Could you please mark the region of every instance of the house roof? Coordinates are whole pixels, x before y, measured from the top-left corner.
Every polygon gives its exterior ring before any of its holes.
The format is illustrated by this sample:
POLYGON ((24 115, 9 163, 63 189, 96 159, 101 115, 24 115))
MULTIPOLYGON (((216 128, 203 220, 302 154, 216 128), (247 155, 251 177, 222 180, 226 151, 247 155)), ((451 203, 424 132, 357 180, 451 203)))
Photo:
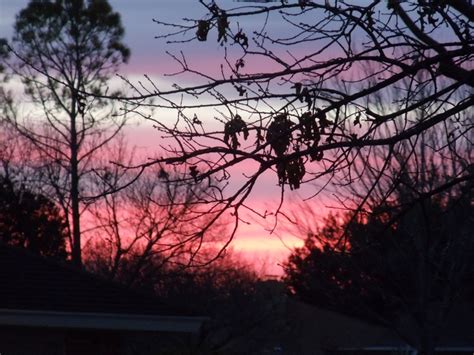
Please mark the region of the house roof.
MULTIPOLYGON (((11 319, 13 311, 17 320, 28 315, 29 319, 39 316, 58 317, 69 317, 80 314, 83 320, 86 313, 92 316, 110 320, 114 317, 116 323, 121 319, 138 319, 150 321, 151 317, 160 317, 161 320, 179 317, 189 320, 192 315, 189 311, 173 308, 151 295, 138 293, 123 286, 70 266, 32 254, 28 251, 0 244, 0 324, 2 317, 11 319)), ((202 321, 201 317, 193 319, 202 321)))
MULTIPOLYGON (((291 341, 296 341, 303 354, 313 354, 315 344, 319 344, 323 349, 332 350, 349 350, 353 351, 364 350, 391 350, 402 349, 409 350, 409 345, 400 335, 391 329, 376 325, 345 315, 306 304, 290 298, 286 304, 288 323, 292 330, 290 337, 291 341)), ((451 314, 441 328, 439 337, 435 345, 437 350, 449 351, 465 351, 472 352, 474 348, 474 327, 472 323, 473 305, 463 304, 465 305, 456 305, 456 309, 451 314)))
MULTIPOLYGON (((281 305, 280 311, 285 319, 287 328, 281 333, 276 334, 276 339, 285 349, 289 349, 302 354, 315 354, 320 352, 314 350, 317 346, 327 350, 348 350, 356 352, 362 350, 389 350, 402 349, 409 350, 406 340, 402 339, 400 332, 344 314, 305 303, 284 294, 284 285, 281 281, 267 280, 260 285, 269 291, 273 295, 280 296, 279 304, 281 305)), ((474 303, 471 301, 463 303, 455 303, 441 326, 440 334, 436 342, 436 350, 451 351, 465 351, 472 352, 474 348, 474 326, 472 321, 474 313, 474 303)), ((413 330, 413 325, 407 321, 400 324, 399 330, 404 327, 405 334, 413 330)))

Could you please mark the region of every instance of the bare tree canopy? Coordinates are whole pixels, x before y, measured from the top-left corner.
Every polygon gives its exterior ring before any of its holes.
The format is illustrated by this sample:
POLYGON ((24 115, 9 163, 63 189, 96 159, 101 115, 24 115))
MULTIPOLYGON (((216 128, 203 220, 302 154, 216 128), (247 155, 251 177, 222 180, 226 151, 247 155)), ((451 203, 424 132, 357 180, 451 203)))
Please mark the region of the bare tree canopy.
MULTIPOLYGON (((136 96, 121 98, 126 102, 141 104, 134 111, 154 123, 161 136, 160 144, 166 155, 145 164, 168 163, 182 166, 188 173, 182 183, 191 183, 213 177, 230 183, 220 200, 224 210, 230 209, 238 222, 238 211, 247 201, 257 183, 271 170, 275 176, 274 181, 281 186, 282 201, 284 191, 315 183, 324 187, 336 177, 339 183, 349 184, 358 180, 359 171, 352 169, 356 165, 372 165, 371 149, 375 147, 394 147, 403 142, 415 139, 423 132, 448 122, 447 143, 452 144, 472 131, 472 88, 474 81, 472 69, 473 41, 472 37, 474 8, 468 1, 319 1, 304 0, 274 2, 267 4, 234 4, 232 8, 223 8, 216 2, 199 1, 203 6, 202 16, 176 24, 155 20, 166 33, 157 37, 182 50, 179 54, 170 54, 179 66, 178 72, 173 74, 175 83, 170 90, 149 78, 136 84, 129 82, 136 96), (185 47, 201 45, 205 51, 212 42, 215 46, 216 37, 222 48, 222 60, 211 69, 196 57, 186 55, 185 47), (171 112, 176 112, 176 119, 171 122, 165 116, 171 112), (386 92, 397 92, 396 96, 388 97, 386 92), (235 173, 240 167, 247 175, 235 173)), ((465 169, 452 179, 472 179, 472 171, 465 169)), ((315 197, 319 190, 314 187, 306 197, 315 197)))
MULTIPOLYGON (((165 269, 171 267, 181 268, 196 265, 200 266, 209 264, 222 256, 222 251, 216 245, 225 242, 227 227, 223 220, 216 223, 213 217, 217 213, 201 202, 208 196, 213 194, 219 188, 202 183, 184 186, 170 182, 175 172, 166 173, 157 166, 147 170, 130 185, 112 194, 106 194, 90 208, 93 219, 94 229, 91 233, 92 237, 84 250, 88 267, 97 273, 102 274, 108 278, 117 280, 129 286, 153 284, 159 281, 165 269)), ((107 180, 98 179, 97 185, 108 185, 97 189, 101 191, 123 185, 121 181, 128 178, 121 168, 107 171, 107 180)))
POLYGON ((125 124, 124 116, 117 115, 113 106, 101 99, 85 96, 83 92, 91 92, 97 95, 108 93, 108 81, 122 63, 128 60, 129 50, 122 42, 124 33, 119 14, 114 11, 106 0, 59 0, 55 1, 31 1, 16 17, 13 37, 10 45, 2 41, 1 53, 8 49, 9 58, 2 64, 6 74, 23 85, 25 97, 17 97, 4 89, 0 93, 4 104, 2 108, 6 120, 35 146, 33 157, 24 156, 25 160, 34 159, 42 170, 40 174, 48 191, 62 208, 67 219, 72 258, 75 265, 81 265, 81 215, 84 210, 82 203, 88 194, 82 182, 93 173, 93 161, 103 147, 116 137, 125 124), (29 114, 25 109, 19 112, 17 102, 31 105, 29 114))

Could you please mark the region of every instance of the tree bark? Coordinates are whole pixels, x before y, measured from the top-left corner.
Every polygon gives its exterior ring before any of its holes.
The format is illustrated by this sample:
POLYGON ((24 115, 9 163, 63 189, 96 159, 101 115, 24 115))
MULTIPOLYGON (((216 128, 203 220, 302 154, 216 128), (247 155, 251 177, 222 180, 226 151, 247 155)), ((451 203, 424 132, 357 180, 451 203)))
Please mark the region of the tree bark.
POLYGON ((71 183, 70 188, 72 221, 73 227, 73 238, 72 236, 73 243, 71 249, 72 261, 75 266, 82 267, 81 238, 79 200, 79 184, 78 161, 78 148, 76 122, 76 109, 77 99, 74 93, 72 103, 72 111, 70 116, 71 122, 70 133, 71 137, 70 146, 70 165, 71 183))

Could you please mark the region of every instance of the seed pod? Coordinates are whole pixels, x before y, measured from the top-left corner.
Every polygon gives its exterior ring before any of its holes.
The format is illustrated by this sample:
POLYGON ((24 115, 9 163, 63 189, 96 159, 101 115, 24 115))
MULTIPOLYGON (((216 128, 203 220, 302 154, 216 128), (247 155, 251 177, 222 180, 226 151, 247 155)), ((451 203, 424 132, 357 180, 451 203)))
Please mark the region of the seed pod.
POLYGON ((221 13, 218 18, 217 20, 218 38, 218 42, 222 42, 220 43, 223 44, 223 42, 227 42, 227 31, 229 24, 228 20, 227 15, 225 11, 221 11, 221 13))
POLYGON ((198 40, 201 41, 205 41, 207 40, 207 36, 209 31, 210 25, 209 21, 203 20, 199 20, 198 23, 198 28, 196 34, 198 40))
POLYGON ((290 144, 292 137, 291 127, 295 124, 287 118, 287 114, 280 114, 275 116, 273 122, 269 126, 267 131, 266 140, 270 145, 275 152, 275 154, 279 157, 283 156, 290 144))
POLYGON ((232 149, 237 149, 240 144, 238 140, 238 135, 242 132, 245 140, 248 138, 249 134, 248 129, 246 124, 238 113, 235 117, 226 123, 224 129, 224 140, 228 145, 232 147, 232 149), (229 143, 229 139, 231 139, 231 143, 229 143))
POLYGON ((242 46, 242 47, 247 48, 248 48, 248 39, 245 33, 242 32, 242 30, 238 30, 240 31, 234 36, 234 41, 242 46))
POLYGON ((196 166, 190 166, 190 174, 192 178, 193 178, 195 183, 199 182, 198 181, 198 177, 199 171, 198 171, 196 166))

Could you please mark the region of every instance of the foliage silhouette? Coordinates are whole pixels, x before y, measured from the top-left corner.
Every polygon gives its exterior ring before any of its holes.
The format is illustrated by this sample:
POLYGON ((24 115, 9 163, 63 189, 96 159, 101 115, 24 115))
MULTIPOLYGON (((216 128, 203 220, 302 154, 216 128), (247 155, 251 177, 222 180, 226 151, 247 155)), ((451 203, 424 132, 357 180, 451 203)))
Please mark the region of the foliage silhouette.
MULTIPOLYGON (((343 217, 331 215, 324 220, 324 225, 307 236, 304 246, 293 253, 285 265, 285 279, 290 293, 306 302, 356 316, 394 329, 411 345, 423 353, 433 353, 436 341, 446 325, 446 320, 452 310, 471 302, 474 295, 474 241, 471 234, 474 227, 472 195, 473 184, 462 184, 455 193, 415 199, 409 184, 398 188, 396 201, 387 201, 370 211, 362 212, 347 212, 343 217)), ((410 181, 405 174, 405 182, 410 181)))
POLYGON ((24 185, 17 186, 13 181, 4 176, 0 176, 0 241, 7 244, 21 247, 43 256, 61 259, 66 259, 67 255, 66 248, 67 233, 66 222, 54 202, 45 196, 28 190, 24 185))

